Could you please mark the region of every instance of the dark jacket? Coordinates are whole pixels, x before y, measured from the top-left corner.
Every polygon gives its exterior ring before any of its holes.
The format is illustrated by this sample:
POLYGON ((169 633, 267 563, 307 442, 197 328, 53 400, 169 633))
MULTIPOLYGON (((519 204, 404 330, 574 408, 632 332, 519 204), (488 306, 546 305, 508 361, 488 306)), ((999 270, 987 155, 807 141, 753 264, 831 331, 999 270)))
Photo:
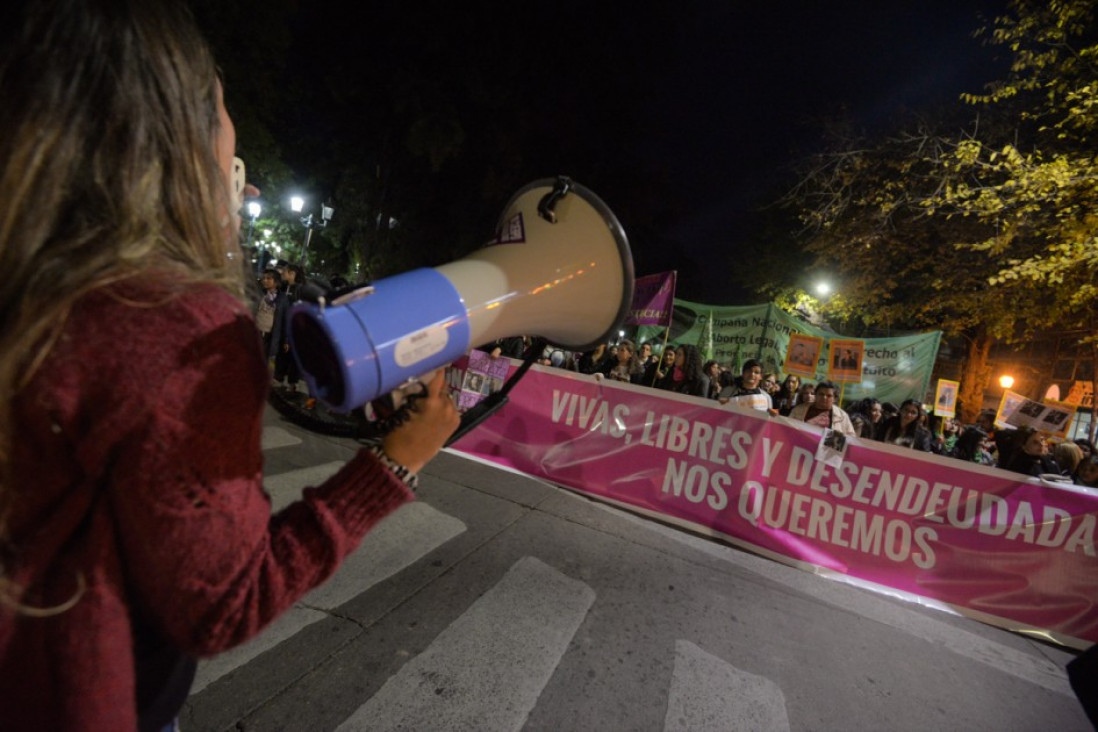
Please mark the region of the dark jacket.
POLYGON ((900 416, 896 415, 885 421, 881 427, 876 438, 878 441, 906 446, 916 450, 931 452, 933 448, 933 437, 929 430, 917 425, 914 430, 909 432, 909 436, 900 439, 900 416))

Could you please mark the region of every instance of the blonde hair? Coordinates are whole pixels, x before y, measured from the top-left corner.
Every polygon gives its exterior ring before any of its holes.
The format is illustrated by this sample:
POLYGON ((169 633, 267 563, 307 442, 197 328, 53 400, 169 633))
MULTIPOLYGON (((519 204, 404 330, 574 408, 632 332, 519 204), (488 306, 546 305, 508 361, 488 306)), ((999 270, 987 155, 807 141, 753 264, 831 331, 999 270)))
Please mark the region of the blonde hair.
MULTIPOLYGON (((0 505, 0 543, 7 544, 9 512, 16 489, 11 476, 14 439, 12 402, 48 356, 75 302, 90 292, 153 271, 170 272, 179 283, 211 282, 242 298, 244 273, 225 224, 230 197, 213 149, 218 122, 219 81, 212 56, 182 4, 159 0, 34 0, 6 12, 0 34, 0 93, 5 109, 0 118, 0 274, 0 505)), ((12 593, 0 566, 0 600, 12 593)))
POLYGON ((1065 472, 1069 474, 1073 474, 1084 456, 1081 447, 1072 442, 1060 442, 1053 449, 1053 458, 1059 467, 1065 472))

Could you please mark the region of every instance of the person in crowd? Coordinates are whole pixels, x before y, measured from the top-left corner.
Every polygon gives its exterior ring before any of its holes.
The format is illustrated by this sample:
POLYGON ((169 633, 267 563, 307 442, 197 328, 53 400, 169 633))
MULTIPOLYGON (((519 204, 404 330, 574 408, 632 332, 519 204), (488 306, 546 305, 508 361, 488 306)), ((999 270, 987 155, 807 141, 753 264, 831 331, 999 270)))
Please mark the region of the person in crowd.
POLYGON ((1051 475, 1062 475, 1062 469, 1050 455, 1045 434, 1030 427, 1021 427, 1014 431, 1012 438, 1013 448, 1007 461, 1003 467, 1010 471, 1030 476, 1051 475))
POLYGON ((925 414, 921 403, 914 399, 908 399, 901 403, 898 414, 886 420, 882 425, 877 439, 882 442, 910 448, 921 451, 932 452, 933 437, 930 431, 922 425, 922 418, 925 414))
POLYGON ((645 376, 648 372, 649 364, 652 359, 652 345, 647 341, 637 347, 637 362, 640 368, 640 372, 632 382, 636 384, 644 384, 651 387, 652 382, 645 382, 645 376))
POLYGON ((978 426, 974 425, 965 430, 958 438, 950 451, 945 454, 951 457, 968 462, 973 462, 983 465, 992 466, 996 463, 989 440, 988 433, 978 426))
POLYGON ((591 374, 600 373, 603 368, 608 361, 607 348, 607 343, 600 343, 594 349, 584 352, 581 356, 578 362, 578 372, 584 374, 591 374))
POLYGON ((640 383, 646 386, 652 387, 656 386, 658 379, 657 373, 659 370, 662 362, 661 355, 654 352, 650 346, 648 355, 644 363, 644 373, 640 383))
POLYGON ((708 378, 708 386, 706 398, 713 399, 717 399, 721 388, 720 382, 721 370, 719 363, 715 360, 708 360, 703 366, 703 372, 708 378))
POLYGON ((816 385, 808 382, 802 382, 798 390, 796 399, 793 407, 803 404, 810 404, 815 401, 816 385))
POLYGON ((797 375, 790 374, 785 377, 776 396, 772 397, 773 406, 781 416, 787 416, 795 404, 798 390, 800 386, 800 379, 797 375))
POLYGON ((279 347, 275 356, 274 381, 275 386, 284 388, 287 392, 296 392, 301 377, 297 362, 291 350, 290 341, 290 315, 292 306, 298 301, 301 284, 305 281, 304 270, 298 265, 288 264, 279 271, 283 278, 282 292, 285 298, 284 316, 279 347))
POLYGON ((1086 438, 1078 438, 1072 441, 1082 449, 1084 459, 1088 458, 1096 454, 1095 448, 1092 442, 1086 438))
POLYGON ((299 290, 305 284, 306 280, 303 268, 299 265, 289 263, 284 260, 279 260, 278 270, 282 280, 282 285, 280 289, 285 293, 289 302, 296 302, 299 298, 299 290))
POLYGON ((673 345, 666 345, 661 354, 657 365, 652 376, 656 381, 650 382, 659 387, 672 371, 677 358, 677 347, 673 345))
POLYGON ((635 357, 635 347, 633 341, 625 339, 618 344, 614 360, 606 359, 596 374, 612 380, 629 383, 633 383, 643 378, 643 367, 635 357))
POLYGON ((821 381, 815 387, 813 400, 802 403, 796 406, 790 411, 789 419, 806 422, 821 427, 833 430, 847 436, 855 436, 855 430, 848 414, 836 404, 837 394, 837 388, 834 383, 827 381, 821 381))
POLYGON ((524 359, 526 349, 532 340, 525 336, 520 335, 516 336, 506 337, 481 346, 477 349, 488 353, 491 358, 494 359, 504 356, 516 359, 524 359))
POLYGON ((1059 467, 1063 475, 1068 476, 1073 476, 1078 466, 1083 460, 1083 451, 1075 442, 1059 442, 1052 450, 1052 457, 1059 467))
POLYGON ((575 370, 575 365, 571 353, 554 346, 546 344, 537 360, 538 365, 548 366, 570 370, 575 370))
POLYGON ((881 403, 876 398, 866 397, 855 403, 848 411, 857 436, 861 438, 875 440, 877 436, 878 429, 881 423, 882 415, 881 403))
POLYGON ((780 386, 778 380, 778 374, 774 372, 765 372, 762 377, 761 386, 771 397, 772 402, 780 391, 780 386))
POLYGON ((732 385, 722 389, 718 396, 718 401, 722 404, 730 404, 741 407, 770 412, 773 406, 770 394, 762 386, 762 365, 758 360, 750 359, 744 362, 741 374, 732 385))
POLYGON ((890 402, 881 402, 882 414, 882 424, 899 415, 899 407, 890 402))
MULTIPOLYGON (((276 359, 282 348, 282 344, 286 337, 285 328, 287 321, 287 299, 281 288, 281 276, 277 269, 269 268, 263 272, 261 279, 262 291, 255 306, 254 319, 262 341, 265 355, 269 362, 276 359)), ((271 385, 277 385, 277 380, 271 385)))
POLYGON ((941 445, 941 454, 949 454, 952 450, 960 436, 961 430, 961 425, 959 421, 953 418, 945 418, 943 425, 943 429, 941 445))
POLYGON ((708 377, 703 373, 700 353, 696 346, 685 344, 676 347, 674 351, 674 360, 671 367, 659 384, 659 388, 670 391, 704 398, 708 388, 708 377))
POLYGON ((404 423, 275 515, 263 486, 261 437, 270 377, 246 295, 232 184, 235 132, 222 100, 218 69, 184 4, 164 0, 40 0, 6 6, 0 33, 0 140, 3 201, 0 252, 13 273, 0 291, 0 675, 0 726, 5 730, 158 730, 172 727, 189 691, 197 659, 244 643, 328 577, 378 522, 414 498, 415 475, 441 448, 460 422, 440 369, 404 423))
POLYGON ((1080 485, 1093 488, 1098 488, 1098 455, 1092 455, 1080 462, 1073 476, 1073 481, 1076 485, 1080 485))
POLYGON ((957 454, 959 446, 963 440, 965 444, 962 455, 969 455, 976 445, 984 444, 987 454, 993 458, 993 465, 996 450, 992 436, 994 432, 994 424, 995 412, 990 410, 983 410, 978 415, 974 424, 960 430, 957 440, 952 449, 945 454, 963 459, 972 459, 957 454), (970 431, 976 433, 966 440, 965 436, 970 431))

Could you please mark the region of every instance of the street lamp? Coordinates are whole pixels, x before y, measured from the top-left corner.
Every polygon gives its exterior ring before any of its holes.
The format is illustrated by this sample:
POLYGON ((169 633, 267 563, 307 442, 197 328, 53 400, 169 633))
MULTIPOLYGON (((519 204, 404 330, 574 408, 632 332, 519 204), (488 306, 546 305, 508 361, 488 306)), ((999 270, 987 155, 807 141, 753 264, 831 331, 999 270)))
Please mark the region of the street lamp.
MULTIPOLYGON (((256 200, 250 200, 245 205, 245 210, 250 218, 249 227, 245 244, 245 247, 250 253, 251 243, 257 218, 261 215, 262 208, 261 204, 256 200)), ((263 257, 256 255, 256 264, 257 274, 261 273, 264 262, 263 257)))
POLYGON ((826 282, 818 282, 815 287, 816 294, 822 297, 825 297, 831 293, 832 289, 830 284, 826 282))
POLYGON ((1005 389, 1010 389, 1014 385, 1015 381, 1014 377, 1008 374, 1004 374, 999 377, 998 381, 1000 386, 1005 389))
MULTIPOLYGON (((308 250, 313 230, 317 228, 325 228, 330 221, 334 213, 335 208, 322 204, 319 219, 315 219, 313 213, 302 216, 300 220, 306 231, 301 258, 301 267, 306 270, 308 250)), ((294 195, 291 199, 291 208, 294 213, 300 214, 304 207, 304 198, 294 195)))

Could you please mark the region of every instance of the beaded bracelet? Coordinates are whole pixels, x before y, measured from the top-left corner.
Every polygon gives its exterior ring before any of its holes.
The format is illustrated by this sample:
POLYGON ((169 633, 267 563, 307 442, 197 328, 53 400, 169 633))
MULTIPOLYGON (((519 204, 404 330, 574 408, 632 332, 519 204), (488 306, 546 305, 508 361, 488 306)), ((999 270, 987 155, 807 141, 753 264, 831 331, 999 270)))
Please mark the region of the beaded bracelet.
POLYGON ((414 474, 405 466, 392 459, 384 450, 380 444, 376 444, 369 448, 369 451, 387 468, 400 480, 413 491, 418 487, 418 475, 414 474))

